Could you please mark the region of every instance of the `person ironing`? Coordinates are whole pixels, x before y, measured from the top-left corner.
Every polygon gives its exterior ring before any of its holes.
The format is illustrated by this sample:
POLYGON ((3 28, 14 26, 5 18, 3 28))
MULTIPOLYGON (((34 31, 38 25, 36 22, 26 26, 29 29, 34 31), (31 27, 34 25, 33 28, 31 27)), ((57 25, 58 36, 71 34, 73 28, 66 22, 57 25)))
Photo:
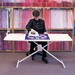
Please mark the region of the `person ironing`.
MULTIPOLYGON (((46 30, 45 25, 45 21, 42 19, 40 19, 40 11, 38 10, 34 10, 32 14, 34 18, 29 20, 28 24, 26 26, 27 31, 28 29, 28 33, 31 32, 33 33, 31 34, 35 34, 35 31, 39 33, 37 34, 46 34, 47 33, 46 30)), ((42 51, 42 61, 47 64, 48 63, 49 63, 46 57, 47 57, 47 53, 43 50, 42 51)), ((34 42, 30 42, 30 53, 33 53, 34 51, 35 46, 36 48, 36 44, 34 42)), ((37 42, 37 43, 42 45, 43 46, 44 46, 48 43, 46 42, 39 42, 41 41, 37 42)), ((35 55, 33 55, 32 58, 33 61, 35 56, 35 55)), ((47 51, 47 46, 45 48, 47 51)))

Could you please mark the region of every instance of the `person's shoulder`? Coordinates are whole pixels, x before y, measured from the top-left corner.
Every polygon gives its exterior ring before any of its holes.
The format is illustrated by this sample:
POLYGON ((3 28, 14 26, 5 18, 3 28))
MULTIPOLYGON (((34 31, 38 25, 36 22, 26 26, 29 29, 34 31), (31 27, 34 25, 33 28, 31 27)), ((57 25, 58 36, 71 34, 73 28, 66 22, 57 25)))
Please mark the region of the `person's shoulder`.
POLYGON ((30 19, 30 21, 33 21, 35 19, 30 19))
POLYGON ((45 21, 43 19, 39 19, 41 21, 45 21))
POLYGON ((35 19, 31 19, 28 21, 32 23, 34 20, 35 19))
POLYGON ((43 22, 45 21, 42 19, 38 19, 43 22))

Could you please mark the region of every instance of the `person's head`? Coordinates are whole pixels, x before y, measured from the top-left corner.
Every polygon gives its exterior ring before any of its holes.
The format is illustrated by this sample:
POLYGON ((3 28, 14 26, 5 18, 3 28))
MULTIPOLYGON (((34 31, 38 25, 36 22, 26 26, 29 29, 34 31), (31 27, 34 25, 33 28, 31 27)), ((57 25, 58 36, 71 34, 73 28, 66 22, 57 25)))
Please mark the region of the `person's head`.
POLYGON ((34 10, 32 14, 33 14, 33 17, 37 20, 38 20, 40 15, 40 11, 38 10, 34 10))

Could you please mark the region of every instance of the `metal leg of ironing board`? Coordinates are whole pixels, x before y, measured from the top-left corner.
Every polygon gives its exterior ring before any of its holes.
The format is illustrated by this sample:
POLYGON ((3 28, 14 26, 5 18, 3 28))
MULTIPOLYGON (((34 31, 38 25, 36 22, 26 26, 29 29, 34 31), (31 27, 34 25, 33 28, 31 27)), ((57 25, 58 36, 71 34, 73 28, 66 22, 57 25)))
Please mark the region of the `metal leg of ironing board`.
POLYGON ((47 53, 55 59, 60 63, 61 63, 64 68, 65 68, 65 65, 62 60, 60 60, 52 54, 46 50, 45 51, 44 47, 39 46, 38 43, 36 43, 35 41, 33 42, 41 48, 47 53))
POLYGON ((22 59, 17 61, 16 69, 17 67, 18 69, 19 64, 25 60, 38 52, 40 50, 38 50, 34 52, 28 56, 22 59))
MULTIPOLYGON (((19 64, 28 58, 35 54, 39 51, 41 50, 38 50, 34 52, 28 56, 22 59, 17 61, 16 69, 17 67, 18 69, 19 64)), ((46 44, 43 48, 47 46, 46 44)), ((39 45, 39 44, 38 43, 38 45, 39 45)))

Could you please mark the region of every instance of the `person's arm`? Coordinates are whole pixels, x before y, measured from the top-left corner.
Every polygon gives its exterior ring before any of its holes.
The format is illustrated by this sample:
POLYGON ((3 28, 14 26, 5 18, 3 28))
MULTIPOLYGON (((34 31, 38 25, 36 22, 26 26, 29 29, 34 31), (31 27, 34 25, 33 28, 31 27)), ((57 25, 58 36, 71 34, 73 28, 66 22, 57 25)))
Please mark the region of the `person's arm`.
POLYGON ((48 32, 46 32, 45 24, 45 20, 43 23, 44 27, 44 34, 48 34, 48 32))
POLYGON ((44 27, 43 31, 44 29, 44 34, 47 34, 45 26, 45 21, 43 21, 43 29, 44 27))
POLYGON ((27 31, 28 29, 28 34, 31 30, 32 33, 35 33, 35 31, 36 30, 32 29, 33 23, 31 19, 26 26, 27 31))
POLYGON ((31 19, 26 26, 26 29, 29 31, 27 32, 31 31, 32 21, 31 19))

